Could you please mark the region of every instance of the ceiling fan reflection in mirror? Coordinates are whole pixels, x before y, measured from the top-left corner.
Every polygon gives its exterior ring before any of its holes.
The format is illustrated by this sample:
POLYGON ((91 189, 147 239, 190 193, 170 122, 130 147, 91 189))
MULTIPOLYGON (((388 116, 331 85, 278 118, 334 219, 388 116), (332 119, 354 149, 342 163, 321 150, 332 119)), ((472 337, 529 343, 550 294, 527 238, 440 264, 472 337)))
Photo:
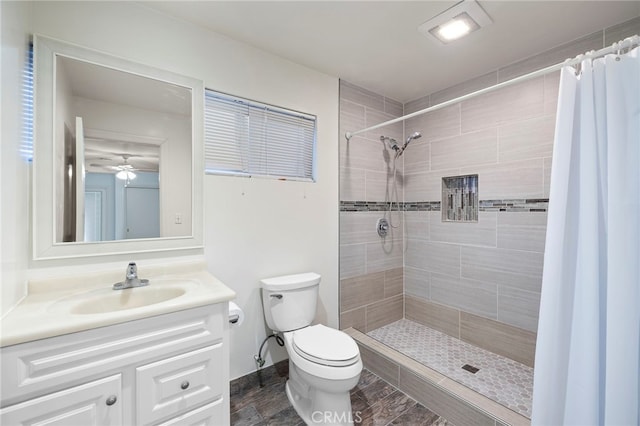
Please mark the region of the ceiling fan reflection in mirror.
POLYGON ((98 161, 90 164, 90 169, 99 172, 115 173, 117 179, 124 180, 128 183, 137 177, 136 172, 158 172, 157 164, 155 167, 152 161, 151 164, 146 164, 143 158, 138 159, 135 165, 130 163, 129 160, 134 157, 142 157, 144 156, 124 153, 118 153, 117 156, 122 158, 122 161, 115 165, 107 163, 113 162, 113 158, 108 158, 102 157, 97 159, 98 161))
POLYGON ((117 170, 116 177, 121 180, 126 180, 127 183, 131 180, 136 178, 137 176, 134 172, 134 168, 128 162, 129 155, 123 155, 123 164, 116 166, 112 166, 113 170, 117 170))

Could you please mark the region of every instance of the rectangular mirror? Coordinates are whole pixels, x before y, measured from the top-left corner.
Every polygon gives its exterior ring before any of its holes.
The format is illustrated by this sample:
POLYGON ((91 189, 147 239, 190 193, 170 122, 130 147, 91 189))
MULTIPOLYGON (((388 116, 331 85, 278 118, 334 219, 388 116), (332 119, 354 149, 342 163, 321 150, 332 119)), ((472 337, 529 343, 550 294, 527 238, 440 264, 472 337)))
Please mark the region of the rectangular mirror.
POLYGON ((34 259, 40 259, 194 248, 202 246, 202 184, 203 174, 202 145, 203 85, 200 81, 45 37, 35 35, 34 44, 36 121, 34 155, 34 259))

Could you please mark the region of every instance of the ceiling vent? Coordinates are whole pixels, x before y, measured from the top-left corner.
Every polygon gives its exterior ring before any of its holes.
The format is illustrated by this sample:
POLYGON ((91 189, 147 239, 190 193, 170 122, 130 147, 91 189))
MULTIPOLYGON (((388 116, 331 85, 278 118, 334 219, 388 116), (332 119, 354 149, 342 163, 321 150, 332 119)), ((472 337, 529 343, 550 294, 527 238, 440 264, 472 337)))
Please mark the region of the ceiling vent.
POLYGON ((425 22, 418 27, 418 31, 430 39, 435 40, 439 43, 446 44, 463 37, 475 31, 492 23, 491 19, 478 3, 474 0, 464 0, 442 13, 425 22))

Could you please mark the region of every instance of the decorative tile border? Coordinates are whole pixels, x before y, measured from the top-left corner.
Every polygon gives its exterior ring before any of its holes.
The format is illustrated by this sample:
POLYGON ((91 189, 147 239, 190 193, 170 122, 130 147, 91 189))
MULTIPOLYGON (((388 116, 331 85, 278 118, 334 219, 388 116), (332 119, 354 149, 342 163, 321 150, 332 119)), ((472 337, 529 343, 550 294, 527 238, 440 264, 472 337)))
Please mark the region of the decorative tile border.
MULTIPOLYGON (((385 202, 365 201, 340 201, 340 211, 348 211, 355 212, 353 211, 364 212, 387 211, 390 209, 389 203, 385 202)), ((393 202, 391 206, 391 211, 404 211, 404 202, 397 203, 393 202)))
POLYGON ((441 202, 437 201, 426 201, 422 202, 407 202, 403 203, 404 211, 440 211, 441 206, 441 202))
MULTIPOLYGON (((479 200, 479 211, 522 212, 547 212, 548 208, 548 199, 506 199, 502 200, 479 200)), ((364 212, 389 211, 389 203, 385 202, 369 201, 340 201, 340 211, 349 212, 364 212)), ((422 201, 420 202, 408 202, 392 203, 391 211, 441 211, 441 201, 422 201)))
POLYGON ((548 199, 508 199, 504 200, 479 200, 479 211, 521 212, 546 212, 548 209, 548 199))

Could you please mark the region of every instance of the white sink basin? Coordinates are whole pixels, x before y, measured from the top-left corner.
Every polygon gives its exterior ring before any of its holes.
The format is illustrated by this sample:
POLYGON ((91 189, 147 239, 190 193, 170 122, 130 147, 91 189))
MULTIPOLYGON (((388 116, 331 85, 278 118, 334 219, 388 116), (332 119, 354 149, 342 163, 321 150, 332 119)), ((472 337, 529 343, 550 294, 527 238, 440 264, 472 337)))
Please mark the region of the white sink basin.
POLYGON ((49 311, 60 312, 65 312, 76 315, 86 315, 101 314, 125 310, 140 308, 173 300, 185 295, 188 291, 198 285, 197 281, 179 280, 152 280, 150 285, 122 290, 114 290, 110 287, 77 294, 60 299, 51 305, 49 311))
POLYGON ((163 302, 169 300, 182 296, 187 290, 179 288, 136 288, 134 289, 118 290, 114 291, 108 295, 93 297, 73 305, 69 312, 73 314, 92 314, 119 311, 121 310, 137 308, 163 302))

